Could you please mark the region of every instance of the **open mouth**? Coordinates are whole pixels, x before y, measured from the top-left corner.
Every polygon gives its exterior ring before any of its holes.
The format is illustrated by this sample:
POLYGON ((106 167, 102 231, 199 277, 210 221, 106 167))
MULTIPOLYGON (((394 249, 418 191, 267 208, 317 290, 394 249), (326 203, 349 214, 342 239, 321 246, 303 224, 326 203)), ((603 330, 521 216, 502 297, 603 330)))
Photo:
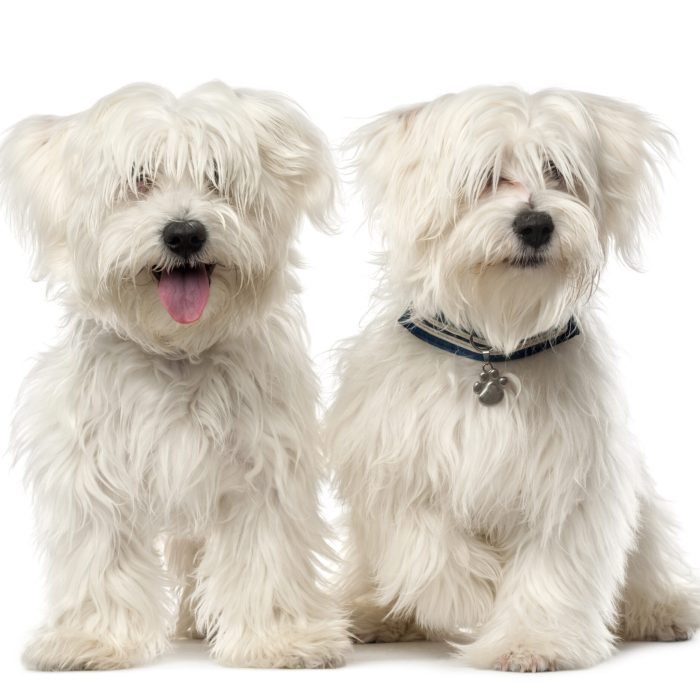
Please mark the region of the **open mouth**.
POLYGON ((181 324, 190 324, 196 322, 202 315, 209 299, 211 279, 215 264, 195 263, 181 265, 170 269, 154 268, 152 272, 157 282, 160 301, 173 320, 181 324))

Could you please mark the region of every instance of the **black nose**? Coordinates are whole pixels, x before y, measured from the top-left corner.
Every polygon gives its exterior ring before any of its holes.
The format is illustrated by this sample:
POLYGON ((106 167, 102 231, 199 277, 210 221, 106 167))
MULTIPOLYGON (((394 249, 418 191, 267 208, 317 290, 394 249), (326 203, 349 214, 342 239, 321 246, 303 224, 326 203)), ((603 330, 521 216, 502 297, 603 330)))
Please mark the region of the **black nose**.
POLYGON ((536 249, 544 245, 549 241, 554 230, 554 224, 552 218, 548 213, 541 211, 532 211, 526 210, 517 215, 513 222, 513 228, 515 232, 523 241, 527 245, 536 249))
POLYGON ((206 227, 200 222, 196 220, 186 220, 184 221, 171 221, 164 227, 162 235, 165 245, 174 253, 184 258, 186 258, 200 251, 207 239, 206 227))

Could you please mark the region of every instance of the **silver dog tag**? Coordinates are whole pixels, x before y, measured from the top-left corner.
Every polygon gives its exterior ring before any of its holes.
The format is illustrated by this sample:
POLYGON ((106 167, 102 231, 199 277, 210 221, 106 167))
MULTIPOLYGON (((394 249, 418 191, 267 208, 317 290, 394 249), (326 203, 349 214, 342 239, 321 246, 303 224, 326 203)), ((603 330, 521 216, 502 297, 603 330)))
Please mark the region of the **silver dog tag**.
POLYGON ((490 354, 488 350, 483 351, 484 363, 480 375, 480 379, 474 383, 473 390, 482 405, 494 405, 500 403, 503 399, 505 395, 504 388, 508 383, 508 377, 501 377, 498 371, 490 361, 490 354))

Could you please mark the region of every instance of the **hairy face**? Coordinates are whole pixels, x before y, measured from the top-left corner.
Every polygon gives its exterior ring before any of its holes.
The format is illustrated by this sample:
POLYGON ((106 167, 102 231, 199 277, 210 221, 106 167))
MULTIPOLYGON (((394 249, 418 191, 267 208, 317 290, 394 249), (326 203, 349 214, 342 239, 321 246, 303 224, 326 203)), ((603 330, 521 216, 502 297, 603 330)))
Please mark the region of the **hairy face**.
POLYGON ((380 219, 386 242, 389 293, 421 315, 440 313, 456 324, 476 328, 501 347, 509 348, 520 339, 565 321, 593 291, 609 248, 614 246, 630 263, 636 254, 639 225, 651 215, 655 162, 667 149, 667 134, 645 114, 634 107, 592 95, 551 91, 529 95, 515 88, 479 88, 461 94, 445 96, 427 104, 391 113, 362 129, 351 140, 358 150, 357 167, 371 213, 380 219))
POLYGON ((233 330, 241 331, 288 292, 292 236, 303 213, 321 225, 334 197, 334 171, 325 140, 293 103, 275 94, 231 89, 219 82, 204 85, 179 99, 158 86, 133 85, 101 100, 89 111, 66 118, 37 117, 18 124, 3 146, 1 157, 3 185, 12 211, 34 245, 37 275, 60 287, 66 303, 157 352, 198 353, 233 330))

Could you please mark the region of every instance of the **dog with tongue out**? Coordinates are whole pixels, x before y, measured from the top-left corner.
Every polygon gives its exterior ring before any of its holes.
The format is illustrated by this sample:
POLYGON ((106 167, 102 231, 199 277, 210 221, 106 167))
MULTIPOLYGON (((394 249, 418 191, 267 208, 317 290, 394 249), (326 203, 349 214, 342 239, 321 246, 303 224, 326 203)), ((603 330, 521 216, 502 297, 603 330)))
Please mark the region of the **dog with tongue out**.
POLYGON ((27 666, 44 670, 122 668, 151 658, 166 648, 172 636, 207 637, 214 659, 233 666, 320 667, 339 665, 348 646, 343 616, 317 577, 316 561, 328 552, 315 494, 319 472, 315 381, 306 352, 303 319, 296 298, 298 287, 293 271, 295 234, 302 217, 323 228, 335 196, 335 171, 325 139, 295 104, 280 95, 210 83, 180 97, 154 85, 130 85, 75 116, 35 116, 15 125, 0 149, 2 195, 20 234, 32 250, 35 275, 47 281, 65 307, 69 319, 58 342, 39 359, 22 386, 12 441, 35 499, 38 539, 48 556, 49 616, 24 653, 27 666))

